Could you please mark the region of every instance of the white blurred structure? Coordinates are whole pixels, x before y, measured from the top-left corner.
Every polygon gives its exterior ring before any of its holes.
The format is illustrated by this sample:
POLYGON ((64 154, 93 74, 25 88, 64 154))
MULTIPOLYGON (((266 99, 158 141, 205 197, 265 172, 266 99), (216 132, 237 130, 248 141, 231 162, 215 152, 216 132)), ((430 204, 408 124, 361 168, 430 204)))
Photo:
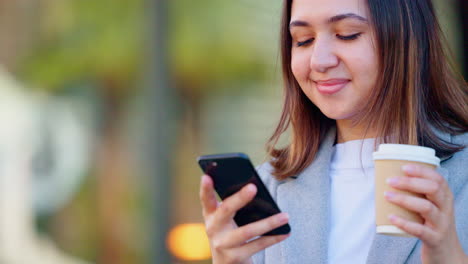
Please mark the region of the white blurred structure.
POLYGON ((58 264, 71 264, 86 263, 63 253, 49 239, 39 236, 35 229, 34 220, 37 211, 50 212, 57 209, 67 201, 78 185, 88 164, 90 137, 85 128, 68 104, 60 104, 54 103, 54 111, 50 111, 51 102, 45 97, 33 96, 29 94, 6 72, 0 66, 0 264, 29 264, 33 263, 58 264), (38 170, 34 164, 37 155, 49 155, 49 165, 38 170), (49 142, 44 142, 44 133, 49 133, 49 142), (46 147, 48 151, 40 151, 46 147))

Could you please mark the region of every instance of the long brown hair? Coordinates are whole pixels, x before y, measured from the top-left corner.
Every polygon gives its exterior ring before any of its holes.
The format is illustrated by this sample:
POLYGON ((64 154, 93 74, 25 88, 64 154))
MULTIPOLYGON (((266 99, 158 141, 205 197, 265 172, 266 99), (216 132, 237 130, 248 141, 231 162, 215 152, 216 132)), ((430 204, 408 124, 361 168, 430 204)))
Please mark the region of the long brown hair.
MULTIPOLYGON (((460 134, 468 131, 468 115, 467 84, 449 61, 444 45, 445 41, 430 0, 368 0, 367 4, 370 20, 375 34, 379 65, 379 78, 369 97, 369 102, 358 115, 357 121, 366 123, 368 128, 372 127, 377 129, 377 137, 384 143, 414 144, 434 148, 438 157, 450 155, 464 148, 445 141, 437 136, 436 130, 452 134, 460 134)), ((314 159, 328 129, 335 124, 334 120, 327 118, 308 98, 302 91, 292 72, 291 65, 291 52, 292 40, 289 30, 292 0, 284 0, 280 35, 281 47, 282 69, 284 82, 284 103, 281 118, 273 134, 267 143, 267 151, 272 158, 271 163, 274 168, 273 175, 280 180, 296 175, 308 166, 314 159), (285 148, 276 148, 279 138, 291 126, 291 142, 285 148)))

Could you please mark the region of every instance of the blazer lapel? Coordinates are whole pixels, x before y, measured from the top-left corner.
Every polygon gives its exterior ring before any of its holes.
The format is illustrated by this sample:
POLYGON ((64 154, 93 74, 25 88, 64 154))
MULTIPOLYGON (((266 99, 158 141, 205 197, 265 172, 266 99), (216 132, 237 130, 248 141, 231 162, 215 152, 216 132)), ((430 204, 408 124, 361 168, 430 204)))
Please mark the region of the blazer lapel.
POLYGON ((278 186, 277 193, 277 202, 282 211, 286 212, 290 215, 291 235, 288 239, 281 243, 281 254, 283 258, 283 263, 326 263, 327 255, 329 219, 329 200, 330 194, 329 165, 332 153, 332 148, 335 138, 335 129, 330 129, 325 139, 322 143, 316 158, 296 179, 291 179, 278 186))
MULTIPOLYGON (((367 260, 367 264, 400 264, 407 263, 408 259, 410 255, 413 251, 420 240, 416 238, 408 238, 392 236, 385 235, 375 234, 374 238, 367 260)), ((440 167, 436 170, 446 179, 452 189, 452 185, 450 181, 449 173, 447 169, 443 167, 443 162, 440 167)), ((421 256, 415 256, 419 259, 421 256)))

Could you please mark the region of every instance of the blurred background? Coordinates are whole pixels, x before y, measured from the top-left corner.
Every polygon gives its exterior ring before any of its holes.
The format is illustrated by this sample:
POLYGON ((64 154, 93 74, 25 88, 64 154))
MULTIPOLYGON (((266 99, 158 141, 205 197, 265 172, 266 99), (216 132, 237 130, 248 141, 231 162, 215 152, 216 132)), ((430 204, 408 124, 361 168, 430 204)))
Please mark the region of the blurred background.
MULTIPOLYGON (((10 264, 39 263, 53 264, 82 263, 211 263, 208 243, 204 231, 198 195, 201 172, 196 162, 197 155, 223 152, 246 152, 257 165, 266 160, 264 145, 274 129, 281 110, 281 73, 278 46, 278 35, 281 1, 159 0, 0 0, 0 263, 10 264)), ((468 9, 466 0, 437 0, 436 7, 459 70, 467 77, 468 9)))

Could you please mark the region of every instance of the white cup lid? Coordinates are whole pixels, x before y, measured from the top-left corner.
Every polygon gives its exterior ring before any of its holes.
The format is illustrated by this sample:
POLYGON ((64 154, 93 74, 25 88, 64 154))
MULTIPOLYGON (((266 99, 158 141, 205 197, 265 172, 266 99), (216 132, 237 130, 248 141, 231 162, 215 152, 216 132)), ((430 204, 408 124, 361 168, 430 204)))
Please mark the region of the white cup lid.
POLYGON ((435 150, 431 148, 419 146, 412 145, 398 144, 380 144, 377 151, 373 153, 373 160, 403 160, 419 162, 432 164, 436 166, 440 166, 440 159, 435 156, 435 150))

